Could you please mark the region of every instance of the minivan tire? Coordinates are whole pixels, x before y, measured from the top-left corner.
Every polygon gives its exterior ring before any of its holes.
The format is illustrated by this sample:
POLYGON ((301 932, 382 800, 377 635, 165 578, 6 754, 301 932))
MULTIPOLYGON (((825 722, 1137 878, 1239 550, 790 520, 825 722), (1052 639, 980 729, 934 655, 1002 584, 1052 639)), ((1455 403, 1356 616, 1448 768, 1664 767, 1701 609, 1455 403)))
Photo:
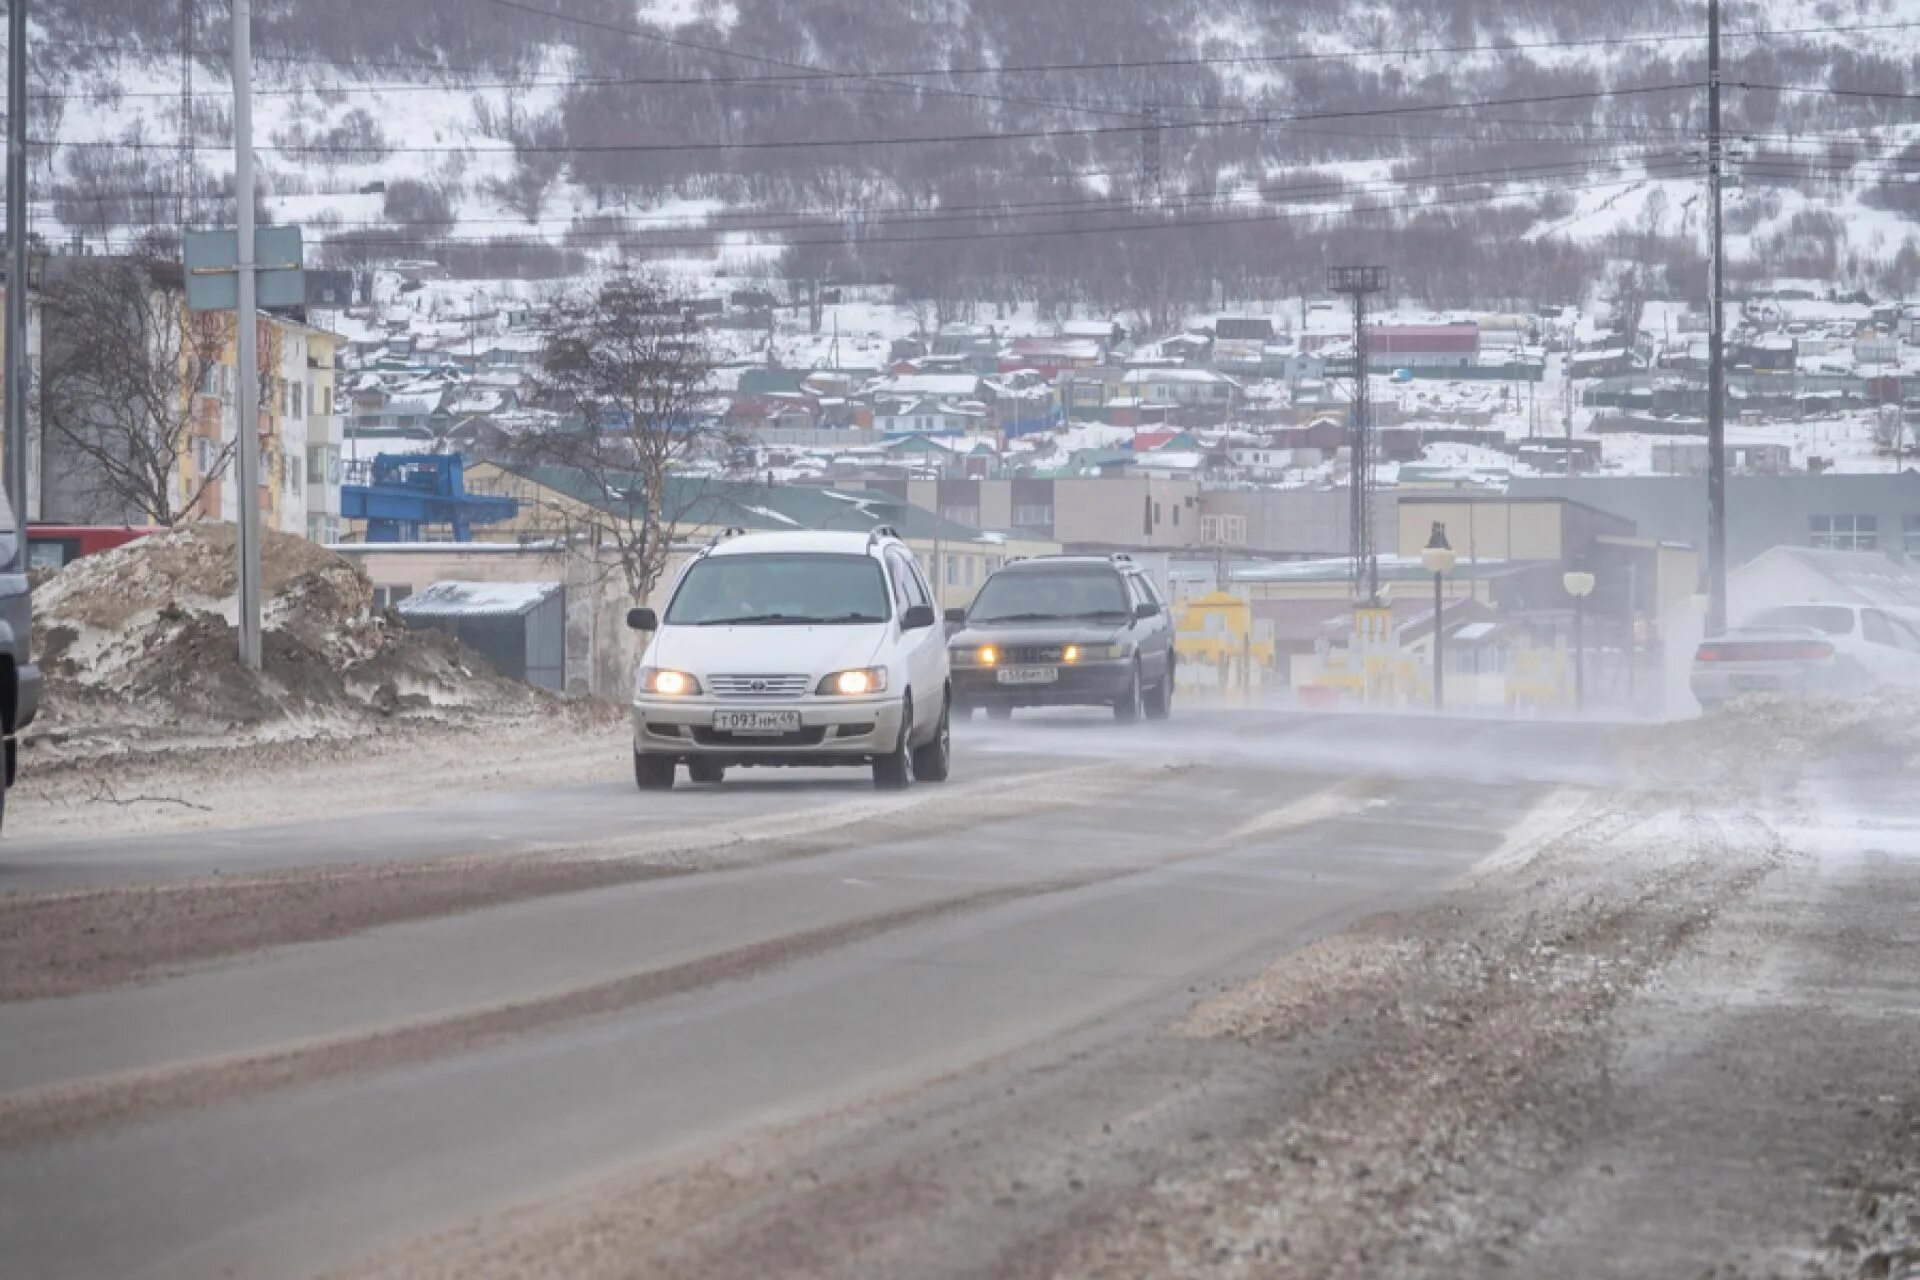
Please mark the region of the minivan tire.
POLYGON ((904 703, 900 732, 895 748, 886 754, 874 758, 872 768, 875 788, 883 790, 895 790, 907 788, 912 778, 912 751, 910 741, 913 728, 913 708, 910 696, 904 703))
POLYGON ((949 778, 951 750, 950 709, 944 707, 935 736, 927 743, 912 750, 912 769, 914 778, 920 782, 941 783, 949 778))
POLYGON ((674 786, 676 765, 675 759, 671 757, 642 753, 637 750, 634 754, 634 766, 636 785, 643 791, 668 791, 674 786))

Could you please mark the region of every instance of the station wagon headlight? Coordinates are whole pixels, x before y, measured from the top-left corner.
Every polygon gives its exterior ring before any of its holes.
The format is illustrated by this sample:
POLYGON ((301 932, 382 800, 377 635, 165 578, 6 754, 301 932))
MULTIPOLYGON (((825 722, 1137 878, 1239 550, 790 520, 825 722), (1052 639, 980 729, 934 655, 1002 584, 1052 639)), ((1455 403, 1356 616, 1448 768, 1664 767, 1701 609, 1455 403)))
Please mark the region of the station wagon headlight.
POLYGON ((1127 645, 1110 643, 1093 645, 1067 645, 1063 651, 1063 661, 1069 664, 1084 662, 1120 660, 1128 656, 1127 645))
POLYGON ((847 670, 831 674, 823 678, 816 691, 818 695, 833 696, 861 696, 884 691, 887 687, 887 673, 885 668, 875 667, 847 670))
POLYGON ((990 644, 978 647, 966 646, 955 647, 950 650, 949 656, 951 664, 963 666, 995 666, 1000 658, 997 649, 990 644))
POLYGON ((640 688, 642 692, 669 697, 698 695, 702 690, 696 676, 678 670, 649 667, 642 667, 640 675, 640 688))

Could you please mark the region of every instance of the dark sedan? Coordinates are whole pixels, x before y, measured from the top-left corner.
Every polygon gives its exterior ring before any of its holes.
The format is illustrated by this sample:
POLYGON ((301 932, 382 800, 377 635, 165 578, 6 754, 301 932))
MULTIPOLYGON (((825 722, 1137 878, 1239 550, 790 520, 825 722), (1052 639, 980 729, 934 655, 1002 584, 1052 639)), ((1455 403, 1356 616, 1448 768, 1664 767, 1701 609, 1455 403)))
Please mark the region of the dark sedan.
POLYGON ((1003 719, 1022 706, 1111 706, 1117 720, 1164 719, 1171 711, 1175 674, 1172 617, 1152 580, 1127 557, 1054 556, 1012 562, 990 577, 968 610, 950 610, 947 618, 959 628, 948 640, 955 710, 964 716, 981 707, 991 716, 1003 719))

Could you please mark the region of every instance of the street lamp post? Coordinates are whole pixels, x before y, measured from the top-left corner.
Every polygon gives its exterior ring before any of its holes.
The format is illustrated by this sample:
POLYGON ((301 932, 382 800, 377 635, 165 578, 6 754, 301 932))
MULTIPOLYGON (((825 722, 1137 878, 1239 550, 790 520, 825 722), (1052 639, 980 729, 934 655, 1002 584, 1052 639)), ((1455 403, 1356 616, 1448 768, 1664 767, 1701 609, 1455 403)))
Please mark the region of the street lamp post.
POLYGON ((1443 577, 1455 567, 1457 556, 1448 543, 1444 522, 1434 522, 1429 542, 1422 552, 1422 565, 1433 574, 1434 588, 1433 653, 1433 705, 1435 714, 1441 714, 1444 704, 1443 684, 1444 678, 1443 655, 1444 628, 1443 623, 1443 577))
POLYGON ((1563 585, 1574 601, 1575 690, 1577 711, 1584 711, 1584 599, 1594 591, 1596 580, 1593 573, 1582 571, 1569 571, 1563 575, 1563 585))

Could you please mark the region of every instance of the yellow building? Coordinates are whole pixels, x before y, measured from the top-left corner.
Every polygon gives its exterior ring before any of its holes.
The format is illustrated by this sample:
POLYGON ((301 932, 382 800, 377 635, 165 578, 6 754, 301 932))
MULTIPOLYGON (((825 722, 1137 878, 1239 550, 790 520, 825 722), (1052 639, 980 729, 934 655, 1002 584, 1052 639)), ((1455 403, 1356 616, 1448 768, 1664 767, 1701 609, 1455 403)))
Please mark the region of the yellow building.
MULTIPOLYGON (((338 525, 338 435, 332 412, 336 336, 284 317, 262 312, 258 318, 256 360, 261 389, 258 405, 259 493, 262 521, 269 528, 308 537, 316 532, 309 520, 310 498, 322 513, 330 508, 338 525), (316 439, 332 450, 332 474, 312 475, 310 446, 316 439)), ((196 386, 192 385, 195 351, 203 347, 201 339, 182 343, 181 385, 190 418, 178 461, 181 502, 198 497, 186 513, 191 518, 238 520, 237 457, 238 353, 236 316, 226 312, 187 313, 182 299, 182 324, 207 330, 218 354, 196 386)))

